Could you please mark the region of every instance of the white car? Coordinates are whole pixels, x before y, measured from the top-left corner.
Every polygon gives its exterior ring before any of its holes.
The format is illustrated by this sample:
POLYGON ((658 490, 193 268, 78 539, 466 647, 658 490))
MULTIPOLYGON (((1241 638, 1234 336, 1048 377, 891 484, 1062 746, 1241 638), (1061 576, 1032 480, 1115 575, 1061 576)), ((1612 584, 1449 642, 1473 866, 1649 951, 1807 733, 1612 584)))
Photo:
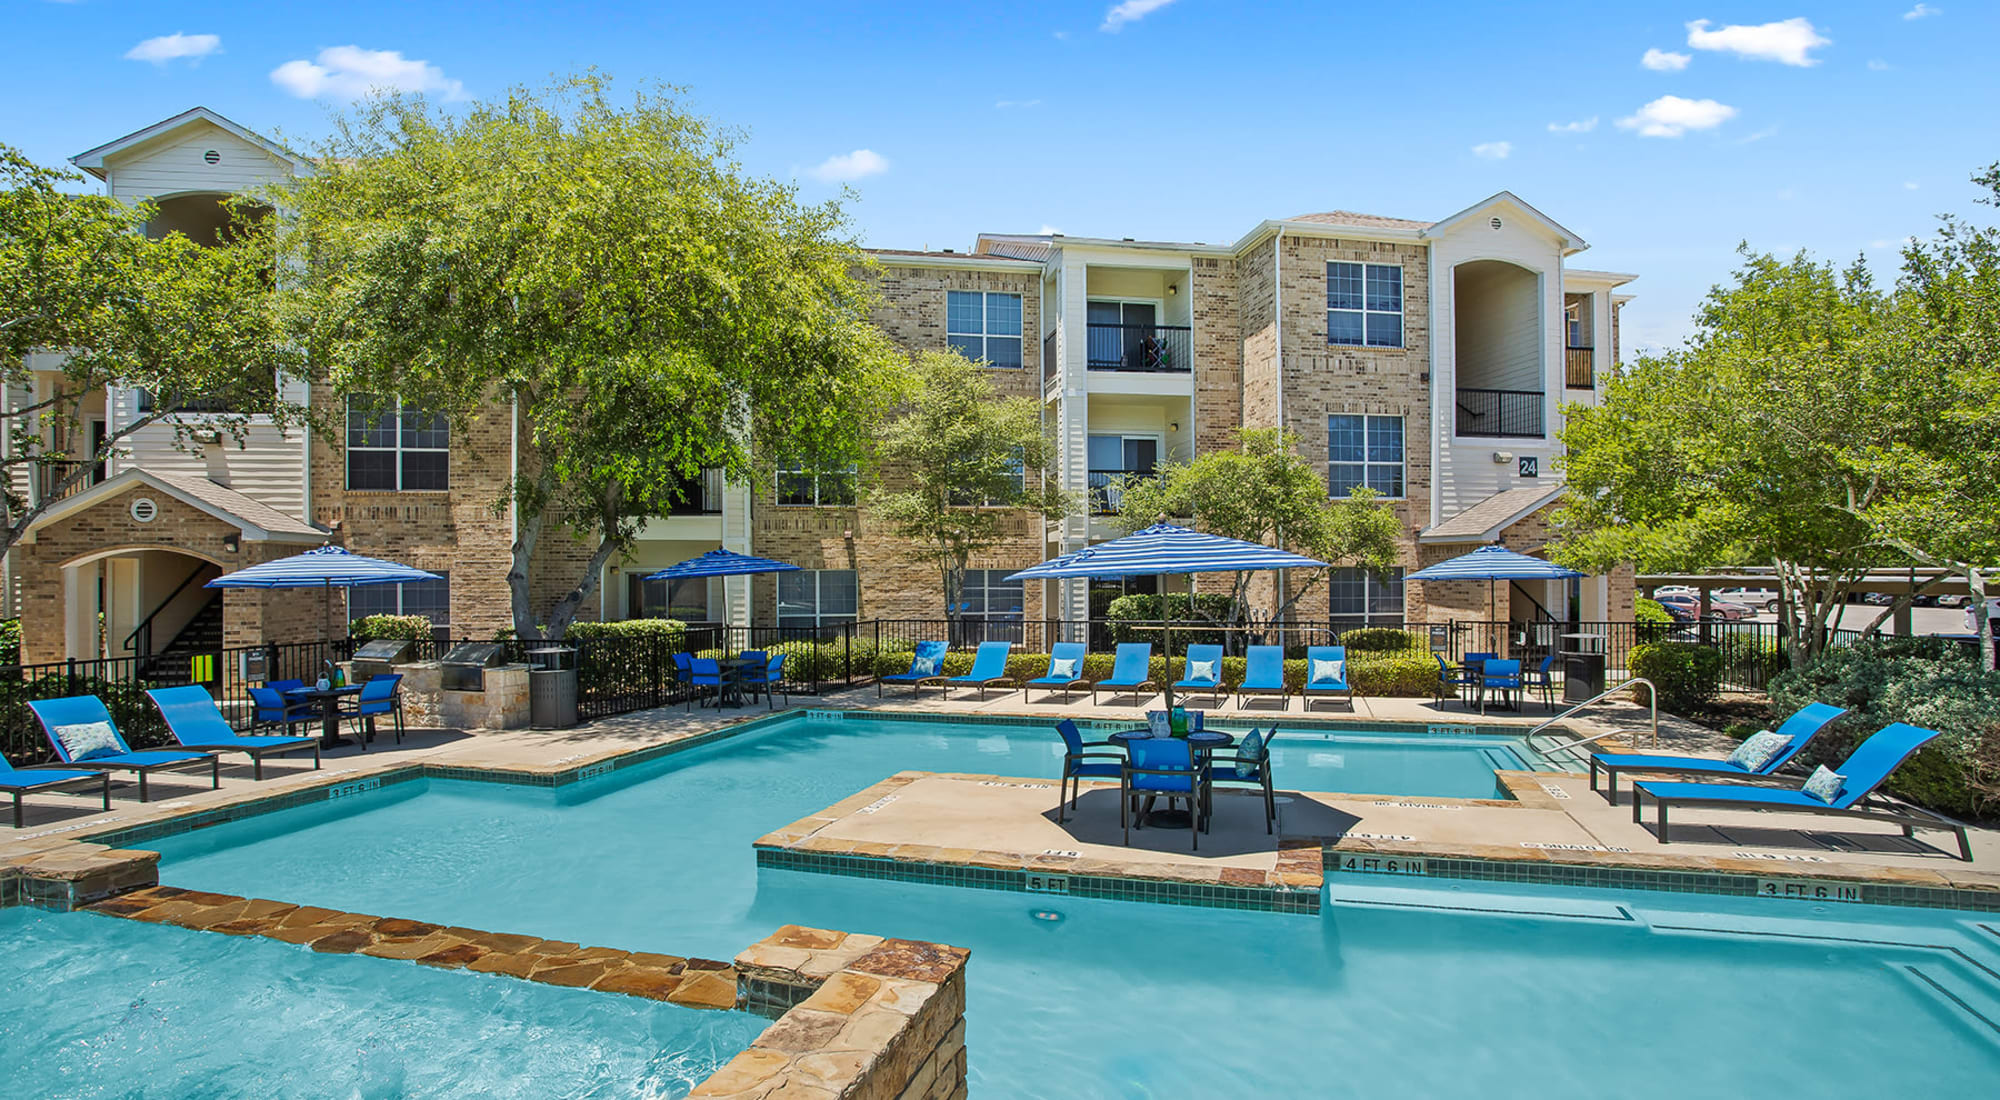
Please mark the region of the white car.
POLYGON ((1779 609, 1780 595, 1777 591, 1763 588, 1735 587, 1718 590, 1712 593, 1712 599, 1738 604, 1775 614, 1779 609))

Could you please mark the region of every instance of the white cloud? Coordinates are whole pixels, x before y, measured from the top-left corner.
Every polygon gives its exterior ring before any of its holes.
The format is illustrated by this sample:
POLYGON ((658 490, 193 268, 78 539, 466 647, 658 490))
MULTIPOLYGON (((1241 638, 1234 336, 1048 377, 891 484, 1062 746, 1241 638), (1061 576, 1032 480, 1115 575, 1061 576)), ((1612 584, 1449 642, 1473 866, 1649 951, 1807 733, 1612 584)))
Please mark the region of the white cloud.
POLYGON ((1017 100, 1004 99, 996 101, 995 105, 996 109, 1031 108, 1041 105, 1042 99, 1017 100))
POLYGON ((1108 10, 1100 28, 1103 32, 1116 33, 1128 24, 1137 22, 1153 12, 1167 6, 1173 0, 1123 0, 1108 10))
POLYGON ((1913 191, 1918 190, 1920 185, 1917 181, 1906 181, 1903 186, 1906 190, 1913 191))
POLYGON ((1642 57, 1641 66, 1652 71, 1675 72, 1686 69, 1692 59, 1691 55, 1677 52, 1663 51, 1656 48, 1648 48, 1642 57))
POLYGON ((1619 128, 1637 130, 1642 137, 1678 138, 1688 131, 1712 129, 1737 114, 1739 110, 1710 99, 1692 100, 1668 94, 1647 103, 1631 116, 1617 121, 1619 128))
POLYGON ((1802 16, 1758 25, 1729 25, 1710 31, 1710 20, 1698 20, 1687 23, 1689 46, 1698 49, 1731 53, 1745 59, 1776 61, 1788 65, 1804 67, 1817 64, 1819 59, 1809 56, 1812 49, 1832 44, 1830 40, 1821 35, 1809 20, 1802 16))
POLYGON ((889 167, 889 160, 871 150, 863 148, 850 153, 831 156, 809 171, 811 175, 822 182, 849 182, 886 172, 889 167))
POLYGON ((1586 133, 1594 130, 1599 121, 1598 116, 1592 116, 1588 118, 1564 123, 1547 123, 1547 130, 1552 133, 1586 133))
POLYGON ((1878 59, 1871 59, 1866 63, 1866 67, 1872 71, 1888 71, 1893 68, 1888 62, 1878 59))
POLYGON ((192 63, 220 49, 220 37, 213 34, 188 34, 176 33, 147 39, 134 46, 123 56, 127 59, 151 62, 160 65, 178 59, 188 59, 192 63))
POLYGON ((1934 8, 1927 4, 1919 2, 1909 11, 1904 13, 1902 17, 1905 21, 1912 21, 1936 15, 1942 14, 1941 9, 1934 8))
POLYGON ((1063 232, 1058 228, 1045 223, 1036 231, 1036 235, 1048 236, 1049 235, 1059 235, 1063 232))
POLYGON ((404 58, 398 50, 367 50, 350 44, 321 50, 315 61, 290 60, 271 72, 272 82, 301 98, 359 99, 371 94, 392 92, 434 94, 449 101, 464 98, 463 82, 445 77, 440 68, 426 61, 404 58))
POLYGON ((1485 159, 1499 160, 1507 158, 1511 152, 1511 142, 1505 141, 1495 141, 1482 143, 1474 145, 1471 150, 1475 156, 1485 159))

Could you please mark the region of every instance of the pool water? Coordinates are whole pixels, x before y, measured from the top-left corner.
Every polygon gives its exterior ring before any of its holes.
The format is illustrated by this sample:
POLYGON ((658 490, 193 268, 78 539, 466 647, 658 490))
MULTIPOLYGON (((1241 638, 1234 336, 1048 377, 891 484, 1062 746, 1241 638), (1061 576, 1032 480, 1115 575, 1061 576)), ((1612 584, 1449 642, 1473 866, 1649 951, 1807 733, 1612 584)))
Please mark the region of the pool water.
POLYGON ((0 981, 9 994, 0 1018, 0 1054, 9 1096, 120 1097, 250 1097, 301 1096, 681 1097, 751 1042, 768 1022, 748 1013, 712 1011, 358 956, 326 955, 264 939, 205 933, 87 914, 49 914, 18 909, 0 913, 0 981))
MULTIPOLYGON (((1953 914, 1851 907, 1820 915, 1801 903, 1593 891, 1500 894, 1466 885, 1364 889, 1337 879, 1322 917, 1057 898, 755 869, 754 839, 904 768, 1054 777, 1060 752, 1040 727, 796 719, 558 791, 430 779, 161 840, 164 883, 612 946, 726 958, 785 922, 936 940, 971 948, 967 1045, 975 1094, 1010 1097, 1165 1097, 1276 1094, 1329 1095, 1733 1096, 1839 1089, 1978 1094, 2000 1073, 2000 938, 1953 914)), ((1397 794, 1491 794, 1487 741, 1285 736, 1277 742, 1275 771, 1283 787, 1397 794)))

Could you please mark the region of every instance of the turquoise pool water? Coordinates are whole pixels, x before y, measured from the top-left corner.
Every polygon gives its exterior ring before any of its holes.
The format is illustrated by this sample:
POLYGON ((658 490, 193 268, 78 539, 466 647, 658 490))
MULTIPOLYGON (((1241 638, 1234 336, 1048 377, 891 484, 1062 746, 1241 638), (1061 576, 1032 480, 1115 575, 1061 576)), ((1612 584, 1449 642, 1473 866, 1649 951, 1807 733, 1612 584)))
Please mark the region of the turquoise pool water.
POLYGON ((306 1096, 681 1097, 752 1041, 768 1022, 746 1013, 710 1011, 356 956, 321 955, 270 940, 203 933, 86 914, 46 914, 16 909, 0 914, 0 980, 8 1001, 0 1013, 0 1060, 9 1097, 246 1097, 306 1096))
MULTIPOLYGON (((446 781, 412 783, 159 841, 166 883, 632 948, 727 956, 786 922, 940 940, 972 948, 968 1045, 975 1090, 994 1097, 1160 1097, 1289 1094, 1339 1096, 1728 1096, 1840 1090, 1981 1094, 2000 1073, 2000 936, 1961 915, 1852 908, 1821 914, 1800 903, 1695 897, 1335 885, 1326 914, 1310 917, 1092 901, 756 870, 749 845, 757 837, 903 768, 1054 777, 1053 736, 1035 727, 797 719, 556 792, 446 781)), ((1283 786, 1375 793, 1491 794, 1490 743, 1345 736, 1280 739, 1275 768, 1283 786)))

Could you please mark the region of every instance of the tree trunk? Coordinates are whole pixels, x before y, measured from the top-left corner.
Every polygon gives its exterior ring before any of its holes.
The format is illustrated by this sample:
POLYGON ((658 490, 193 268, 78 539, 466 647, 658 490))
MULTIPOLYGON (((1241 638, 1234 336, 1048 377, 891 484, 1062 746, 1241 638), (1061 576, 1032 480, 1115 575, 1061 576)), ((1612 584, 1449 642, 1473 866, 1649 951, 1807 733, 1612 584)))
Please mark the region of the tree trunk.
POLYGON ((620 545, 609 537, 605 537, 587 563, 582 578, 550 608, 546 624, 548 638, 562 639, 572 624, 581 605, 597 588, 603 570, 612 556, 620 551, 620 545))
POLYGON ((1989 619, 1989 609, 1983 573, 1978 567, 1967 565, 1966 574, 1971 601, 1973 625, 1978 637, 1978 651, 1982 669, 1992 669, 1995 665, 1995 641, 1989 619))

